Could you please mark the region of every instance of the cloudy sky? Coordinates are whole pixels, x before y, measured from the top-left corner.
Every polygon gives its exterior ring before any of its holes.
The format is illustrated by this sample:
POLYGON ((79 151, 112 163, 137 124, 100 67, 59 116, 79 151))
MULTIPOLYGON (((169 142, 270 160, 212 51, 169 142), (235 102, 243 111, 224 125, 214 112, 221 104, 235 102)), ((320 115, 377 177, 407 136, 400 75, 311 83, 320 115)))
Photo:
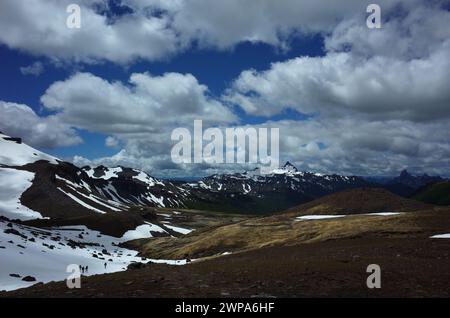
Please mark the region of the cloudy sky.
POLYGON ((201 176, 220 171, 241 170, 243 166, 175 165, 170 158, 172 130, 177 127, 192 128, 194 119, 202 119, 206 127, 276 127, 280 129, 280 161, 292 161, 301 169, 315 172, 366 175, 394 175, 405 168, 418 172, 450 176, 450 0, 358 0, 336 1, 306 0, 232 0, 222 1, 200 0, 0 0, 0 130, 10 135, 19 136, 33 146, 79 165, 89 164, 124 165, 143 169, 156 176, 201 176), (368 29, 366 6, 374 2, 381 6, 382 29, 368 29), (75 3, 81 7, 81 29, 66 28, 67 5, 75 3))

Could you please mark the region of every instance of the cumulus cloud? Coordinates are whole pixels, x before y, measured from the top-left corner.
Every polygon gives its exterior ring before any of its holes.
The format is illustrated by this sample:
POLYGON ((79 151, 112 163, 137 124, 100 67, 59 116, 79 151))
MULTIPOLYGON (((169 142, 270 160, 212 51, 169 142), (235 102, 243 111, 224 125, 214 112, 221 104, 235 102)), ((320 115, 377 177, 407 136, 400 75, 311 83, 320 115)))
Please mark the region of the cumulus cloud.
POLYGON ((450 12, 436 8, 428 8, 418 7, 410 11, 403 17, 387 21, 380 30, 370 30, 360 21, 351 20, 342 22, 325 41, 328 51, 325 57, 300 57, 290 60, 273 64, 270 69, 260 72, 249 70, 242 72, 226 96, 227 100, 240 106, 250 114, 270 116, 280 112, 286 108, 292 108, 303 113, 320 113, 323 117, 352 112, 374 117, 390 119, 395 118, 419 121, 437 119, 450 116, 450 92, 448 88, 450 81, 450 59, 450 33, 446 24, 450 17, 450 12))
POLYGON ((202 119, 210 124, 217 123, 224 123, 236 121, 237 117, 225 106, 219 101, 209 96, 208 89, 205 85, 200 84, 192 74, 167 73, 161 76, 153 76, 147 73, 135 73, 131 75, 128 83, 117 82, 110 82, 90 73, 78 73, 64 81, 56 82, 49 87, 41 98, 42 103, 47 109, 57 112, 58 119, 67 124, 92 131, 110 134, 130 134, 151 133, 155 134, 162 131, 168 131, 170 127, 192 123, 194 119, 202 119))
POLYGON ((304 57, 273 64, 269 70, 261 72, 250 70, 244 71, 234 83, 232 88, 224 98, 229 101, 240 106, 249 114, 270 116, 278 113, 287 108, 292 108, 300 112, 312 114, 319 113, 323 116, 334 116, 338 113, 352 112, 380 118, 404 118, 418 121, 436 119, 450 116, 450 92, 447 87, 450 82, 450 59, 450 41, 443 44, 438 51, 433 52, 428 58, 408 60, 377 56, 366 60, 354 57, 349 53, 331 53, 324 57, 304 57))
POLYGON ((36 114, 31 108, 26 105, 0 101, 0 130, 4 133, 11 136, 21 137, 27 143, 36 147, 49 148, 69 146, 81 143, 81 139, 72 128, 62 123, 55 116, 41 117, 36 114))
POLYGON ((133 73, 127 82, 111 81, 89 73, 77 73, 69 78, 52 84, 41 98, 42 105, 55 115, 39 120, 52 121, 63 130, 74 127, 108 135, 105 145, 115 147, 120 139, 118 151, 114 156, 90 160, 77 156, 73 162, 80 164, 122 165, 136 167, 160 176, 187 175, 201 175, 251 168, 244 165, 175 165, 170 158, 170 150, 174 143, 170 138, 171 129, 179 126, 190 127, 194 119, 203 119, 206 126, 228 127, 239 124, 239 119, 228 106, 238 106, 251 115, 268 117, 264 126, 280 128, 281 159, 295 162, 301 169, 327 173, 360 174, 393 174, 406 167, 429 173, 449 174, 445 168, 449 165, 450 83, 450 57, 449 11, 441 8, 439 1, 381 1, 383 23, 381 30, 369 30, 365 23, 367 1, 246 1, 172 0, 123 0, 133 11, 113 18, 101 13, 87 1, 79 1, 82 8, 82 28, 76 31, 65 28, 65 5, 70 2, 51 0, 29 3, 5 0, 0 3, 0 42, 12 48, 58 60, 93 63, 104 60, 125 64, 137 59, 158 60, 194 46, 228 49, 243 41, 262 42, 287 50, 292 37, 318 33, 324 37, 325 56, 296 58, 274 64, 266 71, 244 70, 221 99, 210 96, 207 87, 190 74, 168 73, 158 76, 147 73, 133 73), (281 113, 287 108, 313 115, 306 121, 270 121, 271 116, 281 113))
POLYGON ((119 145, 119 141, 116 137, 110 136, 108 136, 105 140, 105 145, 108 147, 113 148, 117 148, 119 145))
POLYGON ((38 76, 43 73, 44 69, 43 63, 38 61, 36 61, 30 65, 22 67, 20 67, 20 72, 24 75, 29 75, 38 76))
POLYGON ((433 53, 441 49, 442 44, 450 39, 450 30, 446 26, 450 17, 450 12, 440 7, 438 2, 428 2, 428 6, 420 3, 402 10, 401 7, 395 7, 391 10, 382 10, 384 21, 380 30, 368 29, 364 23, 357 17, 353 17, 339 23, 333 30, 330 35, 325 38, 325 46, 328 52, 348 50, 354 55, 367 57, 376 56, 382 56, 396 58, 413 59, 417 59, 429 56, 433 53), (394 17, 389 18, 390 14, 394 17))
POLYGON ((249 114, 270 117, 289 108, 312 115, 310 120, 299 122, 278 122, 283 128, 280 132, 283 139, 281 147, 287 159, 294 161, 303 169, 324 172, 367 174, 391 174, 406 167, 411 167, 417 171, 447 174, 450 134, 447 128, 450 123, 450 93, 448 89, 450 82, 450 33, 446 26, 450 13, 435 2, 427 5, 407 6, 400 8, 402 13, 382 11, 385 17, 381 30, 368 29, 360 16, 356 15, 340 22, 325 38, 326 56, 314 57, 300 57, 273 64, 265 71, 246 70, 242 72, 222 98, 241 107, 249 114))
POLYGON ((76 2, 81 6, 81 29, 67 29, 66 22, 68 15, 66 7, 74 1, 70 0, 34 0, 24 1, 6 0, 0 2, 0 42, 11 48, 25 51, 32 54, 45 56, 56 60, 82 62, 91 63, 106 60, 123 64, 138 58, 151 60, 164 58, 173 53, 178 52, 180 43, 177 41, 175 31, 167 27, 168 20, 167 16, 146 16, 144 12, 125 15, 112 23, 107 16, 96 11, 95 4, 102 4, 99 0, 91 1, 85 0, 76 2))
MULTIPOLYGON (((362 122, 352 118, 340 119, 323 118, 315 120, 299 121, 289 120, 271 121, 258 125, 245 125, 236 127, 247 128, 251 127, 258 128, 263 127, 280 129, 280 164, 290 160, 301 170, 331 174, 335 173, 351 175, 394 175, 405 168, 411 168, 418 173, 430 173, 448 175, 446 168, 450 163, 450 133, 447 128, 450 122, 446 121, 435 123, 417 123, 401 120, 362 122)), ((125 147, 112 156, 89 160, 79 156, 73 159, 74 163, 81 166, 87 164, 113 166, 121 165, 139 168, 159 177, 190 176, 204 176, 214 174, 250 170, 259 164, 173 164, 170 155, 170 149, 175 143, 162 135, 154 139, 140 138, 128 139, 125 147)))
POLYGON ((450 132, 446 128, 450 123, 447 119, 437 122, 415 123, 403 120, 361 121, 355 118, 336 119, 328 118, 301 122, 283 121, 271 124, 280 127, 281 143, 280 149, 284 158, 294 161, 300 168, 325 173, 334 173, 372 175, 392 175, 405 168, 412 167, 418 172, 438 173, 448 175, 447 169, 449 162, 450 146, 448 142, 450 138, 450 132))
MULTIPOLYGON (((171 17, 170 27, 177 31, 181 39, 188 41, 194 40, 202 45, 225 49, 229 48, 243 41, 256 42, 262 42, 282 48, 288 47, 290 37, 296 34, 326 33, 331 32, 338 23, 347 18, 357 15, 361 17, 365 15, 367 6, 372 1, 360 0, 334 1, 318 0, 308 0, 304 1, 292 0, 277 1, 267 0, 252 1, 238 0, 217 1, 201 0, 173 0, 169 1, 153 0, 149 1, 143 0, 127 0, 126 2, 136 9, 157 7, 165 11, 167 15, 171 17)), ((382 0, 377 3, 387 10, 402 2, 412 5, 417 1, 388 1, 382 0)))
MULTIPOLYGON (((222 49, 228 49, 244 41, 268 43, 282 49, 287 49, 291 38, 299 34, 328 33, 341 21, 355 15, 364 15, 368 0, 331 1, 317 0, 300 1, 296 0, 277 1, 267 0, 254 1, 238 0, 219 1, 201 0, 145 0, 123 0, 118 3, 127 8, 124 14, 116 15, 103 0, 85 0, 77 1, 81 8, 81 29, 70 29, 66 27, 67 14, 66 9, 73 0, 30 0, 26 1, 4 0, 0 2, 0 42, 11 48, 61 61, 92 63, 105 60, 121 64, 127 64, 137 59, 154 60, 164 59, 189 48, 194 44, 222 49)), ((400 3, 410 6, 417 0, 381 0, 377 2, 387 10, 400 3)))
POLYGON ((192 74, 169 73, 159 76, 153 76, 147 73, 136 73, 131 75, 127 83, 108 81, 89 73, 77 73, 66 80, 53 83, 41 98, 43 106, 53 112, 60 122, 70 126, 109 135, 104 142, 111 147, 124 146, 116 155, 91 161, 79 156, 74 158, 74 162, 81 165, 89 163, 109 165, 119 165, 136 167, 148 171, 154 171, 158 174, 176 170, 179 175, 181 167, 173 164, 170 158, 170 150, 174 143, 171 139, 172 129, 179 127, 192 127, 194 120, 201 119, 205 128, 217 125, 224 126, 239 122, 239 118, 219 100, 210 96, 207 86, 199 83, 192 74))

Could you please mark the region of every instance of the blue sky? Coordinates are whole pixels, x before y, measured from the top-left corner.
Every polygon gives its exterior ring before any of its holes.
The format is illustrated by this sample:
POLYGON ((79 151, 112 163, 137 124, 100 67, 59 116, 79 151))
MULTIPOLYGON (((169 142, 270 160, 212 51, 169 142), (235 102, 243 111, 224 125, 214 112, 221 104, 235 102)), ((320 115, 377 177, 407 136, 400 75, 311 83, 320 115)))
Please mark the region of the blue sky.
MULTIPOLYGON (((8 61, 0 74, 0 81, 5 84, 0 86, 0 100, 11 101, 28 105, 37 113, 46 117, 50 112, 41 106, 40 98, 48 87, 56 81, 63 80, 78 71, 89 72, 110 81, 119 81, 126 82, 130 73, 138 73, 149 72, 153 75, 161 75, 167 72, 189 73, 194 75, 200 82, 207 85, 211 94, 218 97, 229 87, 231 83, 243 70, 252 69, 262 71, 270 67, 271 63, 279 62, 300 56, 323 56, 324 52, 323 44, 323 38, 320 34, 295 37, 290 41, 289 49, 281 50, 264 43, 243 43, 224 51, 208 49, 195 48, 169 59, 155 62, 141 61, 127 65, 119 65, 109 62, 92 65, 55 65, 50 61, 10 49, 4 45, 0 46, 0 56, 2 61, 8 61), (37 61, 42 61, 45 65, 45 71, 38 76, 23 75, 19 68, 29 65, 37 61)), ((77 129, 84 142, 82 144, 69 147, 47 148, 42 149, 51 154, 63 158, 68 158, 78 155, 91 159, 112 155, 117 151, 105 146, 105 134, 95 133, 82 129, 77 129)), ((293 118, 301 120, 309 117, 296 111, 288 109, 270 118, 250 115, 236 107, 235 111, 240 117, 242 124, 257 124, 270 120, 279 120, 293 118)))
POLYGON ((335 2, 320 0, 255 1, 235 0, 214 3, 208 0, 79 0, 82 27, 70 30, 66 25, 68 0, 2 0, 0 6, 0 130, 8 134, 22 137, 30 145, 79 165, 123 165, 139 168, 158 176, 195 176, 248 169, 246 165, 177 165, 170 160, 171 132, 177 126, 191 127, 194 119, 203 119, 205 127, 271 127, 280 129, 280 162, 291 161, 301 169, 315 172, 366 175, 393 175, 406 168, 418 173, 449 175, 450 157, 450 91, 450 60, 450 0, 379 0, 381 28, 373 30, 366 25, 368 0, 350 0, 335 2))

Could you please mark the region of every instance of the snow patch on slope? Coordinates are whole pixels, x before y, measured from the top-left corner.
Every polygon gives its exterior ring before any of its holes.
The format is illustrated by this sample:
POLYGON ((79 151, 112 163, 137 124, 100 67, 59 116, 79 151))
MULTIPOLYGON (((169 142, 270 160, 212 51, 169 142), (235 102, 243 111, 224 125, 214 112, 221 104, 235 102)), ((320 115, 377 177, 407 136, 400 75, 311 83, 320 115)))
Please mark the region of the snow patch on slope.
POLYGON ((20 166, 35 162, 39 160, 46 160, 54 164, 58 163, 56 158, 41 152, 23 143, 18 143, 14 141, 9 140, 5 140, 5 138, 10 138, 4 134, 0 134, 0 164, 10 166, 20 166))
POLYGON ((143 238, 152 238, 153 236, 151 232, 155 232, 168 234, 165 230, 158 226, 154 224, 147 222, 146 223, 146 224, 141 225, 136 228, 137 229, 127 231, 122 237, 122 240, 125 241, 133 240, 143 238))
POLYGON ((439 238, 450 239, 450 233, 448 234, 444 234, 434 235, 430 237, 432 238, 439 238))
POLYGON ((43 218, 40 213, 32 210, 21 204, 20 199, 21 195, 32 185, 32 181, 34 178, 34 173, 26 171, 9 168, 0 168, 0 215, 4 216, 10 219, 15 219, 26 220, 43 218))
POLYGON ((74 195, 65 191, 60 188, 57 189, 79 204, 86 208, 99 213, 104 214, 107 212, 98 209, 88 204, 80 199, 74 195))
POLYGON ((326 219, 341 218, 351 216, 390 216, 399 215, 402 213, 400 212, 378 212, 374 213, 359 214, 339 215, 307 215, 296 217, 297 220, 321 220, 326 219))
POLYGON ((341 218, 347 216, 345 215, 305 215, 303 216, 298 217, 295 219, 302 220, 319 220, 326 219, 341 218))
MULTIPOLYGON (((0 220, 0 290, 12 290, 30 286, 38 282, 61 281, 67 279, 69 273, 65 272, 69 264, 76 264, 80 266, 88 266, 89 270, 84 275, 88 276, 98 274, 109 273, 126 270, 127 266, 134 262, 146 263, 150 262, 174 265, 185 265, 187 260, 144 259, 137 256, 138 252, 117 246, 128 239, 128 237, 117 238, 102 234, 97 231, 91 230, 84 226, 68 226, 55 228, 47 230, 15 224, 8 225, 8 221, 0 220), (36 282, 26 282, 21 279, 26 276, 36 277, 36 282), (21 277, 12 277, 11 274, 16 274, 21 277)), ((140 230, 136 229, 133 238, 142 238, 139 234, 140 230)))
POLYGON ((101 179, 108 180, 112 178, 117 178, 119 173, 120 173, 124 170, 120 167, 117 167, 113 168, 107 168, 101 172, 103 172, 104 173, 100 176, 95 176, 95 169, 91 168, 84 170, 89 177, 95 179, 101 179))
POLYGON ((190 229, 189 229, 178 227, 172 225, 164 224, 164 226, 178 233, 185 235, 190 233, 194 230, 190 229))

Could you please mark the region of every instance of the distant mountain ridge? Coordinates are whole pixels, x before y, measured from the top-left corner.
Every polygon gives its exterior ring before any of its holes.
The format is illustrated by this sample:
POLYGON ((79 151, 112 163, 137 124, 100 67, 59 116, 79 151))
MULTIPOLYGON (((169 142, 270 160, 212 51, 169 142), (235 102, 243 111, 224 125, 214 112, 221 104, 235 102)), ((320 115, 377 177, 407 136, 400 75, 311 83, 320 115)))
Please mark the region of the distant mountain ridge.
POLYGON ((197 206, 209 209, 213 207, 214 198, 222 203, 224 209, 231 212, 238 212, 246 209, 250 212, 266 213, 279 211, 298 204, 310 201, 328 194, 347 189, 372 186, 372 184, 360 177, 355 176, 325 175, 300 171, 288 161, 285 165, 269 174, 262 175, 256 170, 230 174, 218 174, 203 178, 200 182, 188 184, 199 191, 194 194, 198 197, 197 206))
POLYGON ((310 202, 288 209, 286 212, 290 214, 301 215, 348 215, 370 213, 395 212, 406 212, 430 209, 430 205, 410 199, 399 196, 383 188, 358 188, 331 194, 310 202))
POLYGON ((414 193, 420 188, 428 184, 443 181, 444 179, 439 176, 430 176, 426 174, 415 176, 411 174, 406 170, 401 171, 400 175, 392 179, 384 184, 383 187, 384 187, 392 192, 406 197, 410 196, 414 193))
MULTIPOLYGON (((93 213, 111 215, 127 211, 134 206, 199 209, 224 212, 255 214, 277 212, 330 194, 349 189, 381 187, 375 183, 358 176, 345 176, 334 174, 329 175, 300 171, 289 161, 281 167, 269 174, 261 175, 257 169, 240 173, 212 175, 193 182, 177 181, 173 182, 156 178, 140 170, 124 167, 86 166, 81 168, 38 151, 21 142, 21 140, 0 134, 0 146, 2 150, 0 157, 0 165, 3 172, 26 171, 32 174, 31 185, 19 194, 20 203, 47 218, 87 217, 93 213)), ((413 188, 433 180, 441 180, 440 177, 430 177, 426 175, 415 177, 403 170, 400 176, 391 180, 384 187, 396 193, 404 191, 409 193, 413 188)))

